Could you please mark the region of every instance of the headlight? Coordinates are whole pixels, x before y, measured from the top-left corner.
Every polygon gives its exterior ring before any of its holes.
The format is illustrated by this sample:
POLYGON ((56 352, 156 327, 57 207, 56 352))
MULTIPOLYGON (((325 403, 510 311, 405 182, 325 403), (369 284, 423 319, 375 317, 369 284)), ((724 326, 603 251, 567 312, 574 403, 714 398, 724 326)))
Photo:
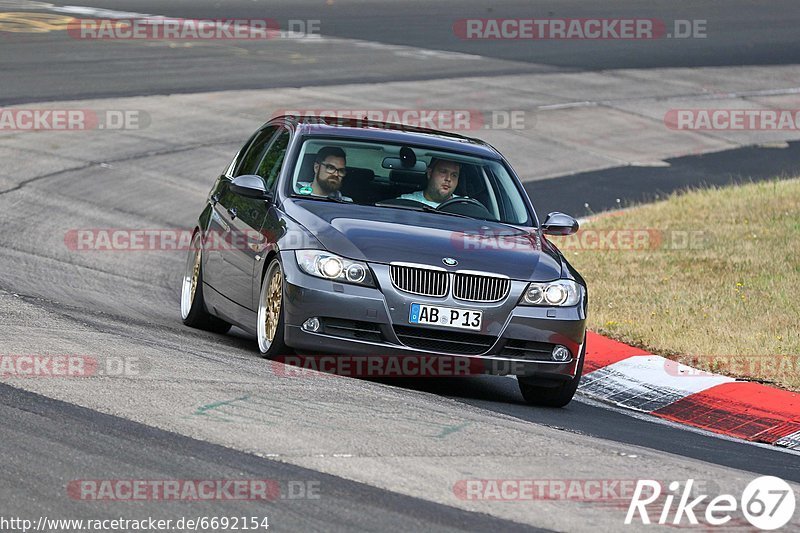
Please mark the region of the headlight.
POLYGON ((339 282, 370 286, 374 285, 370 271, 366 264, 362 262, 350 260, 322 250, 296 250, 295 254, 298 265, 304 272, 310 275, 339 282))
POLYGON ((552 282, 533 282, 529 284, 520 302, 521 305, 540 306, 572 306, 579 303, 582 293, 582 286, 571 280, 557 280, 552 282))

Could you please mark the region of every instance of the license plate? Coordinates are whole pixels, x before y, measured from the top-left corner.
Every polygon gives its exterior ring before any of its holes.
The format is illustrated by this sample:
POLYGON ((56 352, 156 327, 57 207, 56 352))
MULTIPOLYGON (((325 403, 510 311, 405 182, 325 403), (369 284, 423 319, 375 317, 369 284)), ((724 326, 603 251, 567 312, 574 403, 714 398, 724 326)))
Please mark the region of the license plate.
POLYGON ((482 311, 469 310, 430 305, 424 304, 412 303, 410 309, 409 322, 412 324, 423 324, 436 325, 455 328, 476 330, 480 330, 482 318, 482 311))

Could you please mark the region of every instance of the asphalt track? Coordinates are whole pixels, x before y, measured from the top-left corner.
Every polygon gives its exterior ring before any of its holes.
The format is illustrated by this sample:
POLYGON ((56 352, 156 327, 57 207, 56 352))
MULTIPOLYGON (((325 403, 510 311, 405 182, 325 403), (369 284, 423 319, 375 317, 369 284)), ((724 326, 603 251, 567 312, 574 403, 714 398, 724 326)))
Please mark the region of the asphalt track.
POLYGON ((777 176, 800 176, 800 143, 790 142, 785 149, 778 150, 768 147, 753 146, 696 156, 685 156, 666 160, 669 166, 649 168, 631 167, 612 168, 535 181, 529 181, 524 184, 528 194, 534 201, 537 212, 546 213, 554 211, 560 211, 579 216, 587 216, 604 211, 622 208, 662 199, 676 192, 702 186, 719 186, 773 179, 777 176))
MULTIPOLYGON (((207 161, 221 166, 247 132, 223 132, 198 139, 159 144, 145 137, 122 158, 101 164, 102 146, 75 151, 75 169, 40 173, 0 192, 0 354, 73 353, 142 361, 144 372, 130 376, 40 380, 13 379, 0 386, 0 512, 1 516, 108 517, 268 514, 276 530, 507 530, 535 528, 584 531, 619 528, 626 509, 576 501, 491 502, 459 500, 452 487, 462 479, 698 479, 715 483, 720 492, 735 492, 756 475, 776 475, 800 484, 798 454, 734 441, 638 417, 579 399, 560 411, 524 406, 512 378, 480 378, 391 382, 325 377, 289 378, 259 357, 254 341, 235 331, 223 337, 183 328, 178 317, 179 278, 185 258, 181 252, 75 254, 63 247, 66 229, 93 227, 184 227, 196 214, 210 184, 207 161), (69 499, 64 486, 74 479, 214 479, 219 478, 319 481, 320 499, 281 500, 267 505, 238 502, 86 502, 69 499)), ((796 62, 798 52, 793 10, 774 4, 693 2, 675 14, 673 2, 660 9, 645 3, 617 3, 615 9, 644 16, 717 19, 729 37, 704 43, 701 52, 676 49, 633 53, 620 44, 603 49, 547 47, 533 59, 509 44, 494 49, 453 40, 448 26, 435 32, 436 13, 485 13, 482 3, 439 4, 434 14, 423 4, 371 3, 373 10, 337 0, 323 18, 316 3, 269 4, 269 16, 251 3, 170 3, 104 2, 102 7, 189 17, 237 16, 324 19, 329 35, 498 57, 497 72, 528 72, 533 70, 796 62)), ((482 74, 464 58, 433 58, 430 65, 410 73, 402 62, 357 68, 370 55, 340 57, 320 51, 311 67, 300 67, 285 57, 262 57, 264 76, 252 68, 252 54, 236 60, 228 49, 199 52, 115 44, 77 51, 65 35, 55 32, 39 35, 14 35, 2 44, 2 103, 228 89, 482 74)), ((672 169, 630 170, 666 174, 656 187, 629 192, 632 203, 686 184, 677 178, 693 171, 716 183, 747 173, 741 162, 759 160, 757 151, 672 161, 672 169)), ((604 175, 576 175, 542 182, 543 189, 558 194, 560 179, 585 186, 604 175)), ((59 142, 49 141, 17 154, 32 166, 59 142)), ((575 3, 559 3, 548 16, 593 15, 575 3)), ((778 172, 793 168, 797 147, 791 144, 772 168, 778 172)), ((586 198, 595 211, 614 206, 599 188, 586 198)), ((505 12, 496 7, 490 16, 512 16, 528 10, 521 3, 505 12)), ((612 185, 624 187, 626 176, 608 172, 612 185)))
MULTIPOLYGON (((266 461, 251 455, 153 428, 0 385, 0 409, 4 423, 0 429, 3 445, 0 456, 5 467, 0 477, 4 485, 15 488, 4 495, 3 516, 20 514, 72 518, 114 519, 120 513, 103 502, 85 502, 63 498, 63 479, 86 479, 87 465, 96 473, 124 472, 125 478, 153 479, 154 474, 169 479, 273 479, 281 485, 282 495, 269 502, 229 502, 225 507, 226 516, 267 517, 276 528, 309 531, 375 531, 383 529, 439 531, 484 531, 495 527, 510 531, 532 530, 519 524, 389 492, 275 461, 266 461), (308 481, 306 491, 320 490, 320 499, 293 498, 301 493, 297 488, 289 489, 289 484, 298 480, 308 481), (41 460, 45 448, 55 461, 41 460)), ((190 513, 195 516, 221 516, 218 502, 193 502, 190 513)), ((126 518, 143 519, 154 514, 142 501, 125 505, 126 518)), ((186 515, 180 503, 170 502, 164 505, 167 517, 186 515)))
MULTIPOLYGON (((287 29, 289 20, 318 20, 324 36, 365 41, 362 50, 343 50, 334 45, 311 53, 301 42, 263 48, 256 43, 228 42, 182 44, 79 41, 62 32, 1 34, 0 65, 4 71, 0 105, 22 102, 169 93, 452 78, 462 76, 536 72, 597 70, 627 68, 683 67, 792 64, 800 58, 800 12, 792 0, 775 0, 767 3, 745 0, 680 2, 625 0, 589 5, 579 0, 555 1, 512 1, 490 5, 477 0, 410 1, 374 0, 227 1, 223 2, 108 0, 53 4, 88 6, 128 12, 191 18, 263 18, 275 20, 287 29), (706 38, 689 39, 622 40, 483 41, 460 40, 451 29, 455 20, 472 17, 501 18, 511 17, 560 18, 631 17, 658 19, 671 24, 675 20, 707 20, 706 38), (398 61, 378 62, 370 60, 372 50, 377 46, 408 46, 433 52, 425 64, 398 61), (493 61, 475 63, 470 56, 487 57, 493 61)), ((69 18, 69 14, 20 7, 20 0, 3 0, 0 9, 11 12, 29 12, 69 18)))

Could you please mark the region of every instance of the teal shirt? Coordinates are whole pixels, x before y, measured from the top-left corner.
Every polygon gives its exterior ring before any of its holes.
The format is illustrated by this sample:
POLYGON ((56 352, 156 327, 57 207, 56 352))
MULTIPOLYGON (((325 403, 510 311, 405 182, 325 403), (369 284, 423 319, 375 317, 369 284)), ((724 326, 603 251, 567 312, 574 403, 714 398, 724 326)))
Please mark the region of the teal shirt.
MULTIPOLYGON (((435 208, 439 206, 441 202, 437 202, 429 200, 424 196, 424 191, 414 191, 416 192, 404 194, 399 197, 401 199, 405 199, 417 201, 435 208)), ((450 198, 458 198, 459 196, 454 195, 450 198)))

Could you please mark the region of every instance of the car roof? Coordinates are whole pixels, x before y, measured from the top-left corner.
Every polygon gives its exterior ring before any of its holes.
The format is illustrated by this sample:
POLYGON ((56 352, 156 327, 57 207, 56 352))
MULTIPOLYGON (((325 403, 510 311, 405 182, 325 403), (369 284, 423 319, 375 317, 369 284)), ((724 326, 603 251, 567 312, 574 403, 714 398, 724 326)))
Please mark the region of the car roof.
POLYGON ((502 155, 491 145, 481 140, 452 133, 400 124, 362 119, 327 117, 300 117, 285 115, 273 119, 269 122, 282 121, 292 126, 299 135, 344 137, 356 139, 365 139, 403 144, 422 144, 428 147, 494 159, 502 159, 502 155))

